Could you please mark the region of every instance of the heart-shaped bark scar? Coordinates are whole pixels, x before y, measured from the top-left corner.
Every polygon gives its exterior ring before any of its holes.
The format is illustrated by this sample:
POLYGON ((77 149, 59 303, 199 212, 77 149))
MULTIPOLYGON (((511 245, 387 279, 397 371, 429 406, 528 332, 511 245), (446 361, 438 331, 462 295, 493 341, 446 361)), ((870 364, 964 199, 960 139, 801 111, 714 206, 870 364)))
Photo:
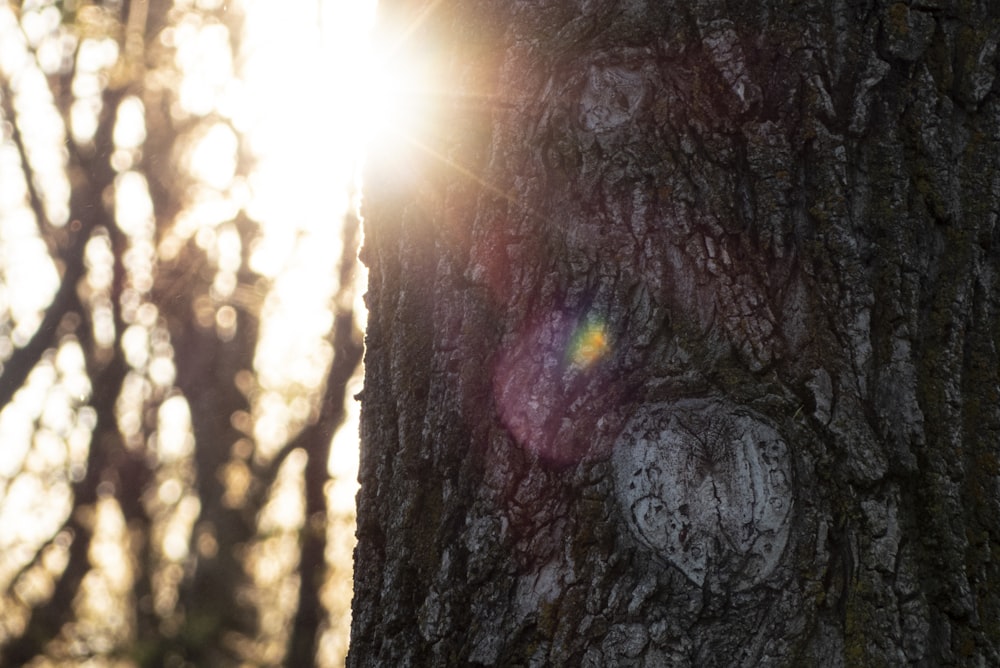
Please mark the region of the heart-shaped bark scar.
POLYGON ((617 500, 632 534, 658 558, 680 569, 691 581, 701 586, 709 576, 739 589, 755 586, 775 570, 787 543, 793 502, 790 464, 786 443, 774 428, 750 411, 719 399, 691 399, 642 406, 631 418, 616 441, 612 456, 617 500))

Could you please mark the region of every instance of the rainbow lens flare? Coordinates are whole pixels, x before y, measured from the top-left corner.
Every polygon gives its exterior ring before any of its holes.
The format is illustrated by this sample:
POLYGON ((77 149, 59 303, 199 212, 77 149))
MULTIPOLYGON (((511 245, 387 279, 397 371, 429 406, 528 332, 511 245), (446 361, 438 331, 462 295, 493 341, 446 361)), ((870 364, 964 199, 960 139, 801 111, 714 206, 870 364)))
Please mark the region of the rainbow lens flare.
POLYGON ((582 369, 586 369, 594 365, 607 355, 610 350, 611 342, 605 323, 599 320, 582 323, 572 335, 567 351, 569 361, 575 366, 582 369))

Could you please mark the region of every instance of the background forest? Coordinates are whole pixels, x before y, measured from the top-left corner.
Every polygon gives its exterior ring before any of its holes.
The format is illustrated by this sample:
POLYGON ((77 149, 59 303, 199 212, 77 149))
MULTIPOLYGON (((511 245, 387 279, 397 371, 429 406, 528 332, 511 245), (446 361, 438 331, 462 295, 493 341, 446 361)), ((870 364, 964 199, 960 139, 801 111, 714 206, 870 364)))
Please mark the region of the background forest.
POLYGON ((371 2, 268 2, 264 0, 0 1, 0 666, 280 665, 340 665, 346 652, 356 481, 356 403, 363 322, 354 177, 361 144, 355 95, 361 74, 344 66, 361 59, 373 11, 371 2))

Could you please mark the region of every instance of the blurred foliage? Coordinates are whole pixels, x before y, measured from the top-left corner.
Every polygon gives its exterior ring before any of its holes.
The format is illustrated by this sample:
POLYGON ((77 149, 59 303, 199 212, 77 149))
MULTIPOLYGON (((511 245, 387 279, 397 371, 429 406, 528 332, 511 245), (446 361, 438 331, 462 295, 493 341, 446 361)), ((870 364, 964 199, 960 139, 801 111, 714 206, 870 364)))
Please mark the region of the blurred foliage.
MULTIPOLYGON (((359 232, 349 184, 336 165, 350 159, 318 146, 306 164, 281 164, 277 170, 310 174, 298 191, 282 190, 285 201, 266 201, 266 161, 268 123, 244 71, 255 55, 246 31, 255 3, 217 0, 0 1, 0 612, 0 666, 193 666, 338 665, 345 651, 354 506, 331 497, 330 446, 337 429, 350 430, 361 352, 356 255, 359 232), (338 200, 316 190, 324 180, 345 194, 338 200)), ((322 66, 315 60, 298 64, 305 72, 322 66)))

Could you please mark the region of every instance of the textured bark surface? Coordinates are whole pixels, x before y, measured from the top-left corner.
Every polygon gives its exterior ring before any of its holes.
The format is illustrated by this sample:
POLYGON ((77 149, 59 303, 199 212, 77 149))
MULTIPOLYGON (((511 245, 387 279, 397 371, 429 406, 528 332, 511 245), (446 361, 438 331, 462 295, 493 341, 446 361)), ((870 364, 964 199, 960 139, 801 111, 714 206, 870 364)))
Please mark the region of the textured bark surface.
POLYGON ((384 1, 385 23, 409 28, 399 58, 435 73, 448 94, 429 94, 415 140, 376 155, 367 178, 365 260, 371 269, 351 666, 395 665, 711 666, 1000 665, 1000 232, 999 6, 992 2, 571 2, 414 2, 384 1))

